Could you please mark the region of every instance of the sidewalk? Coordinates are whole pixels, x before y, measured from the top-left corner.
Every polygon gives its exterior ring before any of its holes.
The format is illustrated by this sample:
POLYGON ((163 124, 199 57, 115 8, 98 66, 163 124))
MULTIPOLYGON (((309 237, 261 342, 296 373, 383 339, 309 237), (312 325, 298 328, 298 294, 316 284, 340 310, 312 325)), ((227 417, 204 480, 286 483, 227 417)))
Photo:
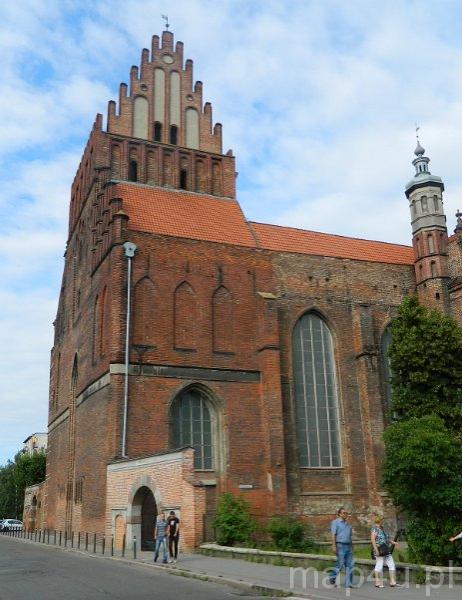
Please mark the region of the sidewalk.
MULTIPOLYGON (((278 592, 300 597, 323 600, 339 600, 346 597, 362 600, 386 600, 400 598, 408 600, 414 600, 424 598, 436 598, 440 600, 460 600, 462 596, 462 586, 454 585, 453 589, 447 585, 438 587, 422 584, 412 584, 394 589, 388 587, 381 589, 375 588, 372 580, 364 582, 359 588, 347 590, 343 588, 334 588, 327 584, 325 573, 318 573, 318 582, 316 576, 312 571, 307 574, 305 583, 303 579, 303 569, 292 569, 292 586, 291 584, 291 568, 251 562, 243 560, 203 556, 205 555, 190 553, 182 554, 176 564, 165 565, 166 570, 179 571, 210 578, 231 581, 264 593, 268 595, 274 595, 278 592)), ((153 561, 153 553, 141 552, 139 557, 142 562, 149 563, 153 561)))

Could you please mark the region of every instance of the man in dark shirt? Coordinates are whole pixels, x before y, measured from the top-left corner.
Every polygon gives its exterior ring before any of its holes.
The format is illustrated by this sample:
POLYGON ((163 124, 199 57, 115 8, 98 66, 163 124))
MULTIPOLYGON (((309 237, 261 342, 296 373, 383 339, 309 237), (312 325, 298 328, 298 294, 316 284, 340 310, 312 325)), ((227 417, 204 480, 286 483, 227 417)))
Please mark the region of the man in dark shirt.
POLYGON ((180 526, 180 522, 178 518, 173 510, 171 510, 167 519, 168 525, 169 554, 173 562, 177 562, 178 554, 178 549, 180 526))

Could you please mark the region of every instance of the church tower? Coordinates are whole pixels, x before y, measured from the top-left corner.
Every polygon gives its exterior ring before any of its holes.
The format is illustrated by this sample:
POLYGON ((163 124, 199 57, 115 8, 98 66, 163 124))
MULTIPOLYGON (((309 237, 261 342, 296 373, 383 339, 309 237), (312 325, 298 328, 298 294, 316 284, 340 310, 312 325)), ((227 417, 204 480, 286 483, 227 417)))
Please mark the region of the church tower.
POLYGON ((437 308, 443 312, 449 313, 448 280, 448 239, 445 213, 444 215, 442 193, 444 189, 444 185, 440 177, 431 174, 428 168, 430 160, 425 154, 425 150, 418 140, 413 163, 416 172, 412 180, 406 185, 405 192, 409 202, 413 239, 415 273, 418 297, 423 304, 437 308))
POLYGON ((222 144, 222 124, 212 122, 212 105, 202 99, 202 82, 193 80, 193 61, 183 59, 183 42, 174 42, 173 33, 165 29, 160 39, 156 34, 152 38, 151 50, 142 49, 140 66, 132 66, 130 72, 130 85, 120 83, 118 104, 112 100, 108 102, 107 128, 104 132, 102 115, 98 113, 72 186, 69 226, 70 241, 81 219, 83 209, 89 195, 96 196, 99 211, 108 218, 96 217, 93 229, 92 268, 96 268, 116 237, 112 231, 113 217, 120 208, 115 201, 111 207, 105 205, 103 194, 112 184, 127 182, 160 188, 175 189, 235 199, 235 159, 230 149, 223 155, 222 144))
MULTIPOLYGON (((196 324, 191 316, 196 308, 196 292, 204 282, 216 282, 213 275, 199 277, 200 269, 191 267, 192 250, 173 248, 178 235, 202 239, 205 222, 216 229, 211 241, 242 231, 243 246, 253 247, 254 241, 235 198, 235 159, 231 151, 222 153, 222 124, 212 122, 212 106, 202 98, 202 82, 193 80, 193 61, 183 59, 183 42, 174 42, 173 33, 167 30, 152 37, 152 49, 142 49, 140 66, 131 66, 129 84, 120 84, 118 103, 109 101, 106 128, 101 114, 97 115, 72 185, 67 246, 60 298, 55 324, 55 338, 51 356, 49 427, 50 452, 47 461, 48 502, 47 523, 69 534, 85 527, 103 531, 107 498, 104 489, 107 463, 124 455, 123 411, 129 400, 120 393, 124 361, 129 359, 131 365, 144 361, 176 366, 204 360, 195 345, 196 324), (127 275, 127 259, 122 246, 128 239, 137 249, 132 282, 127 275), (127 321, 127 289, 133 292, 133 326, 131 332, 127 321), (125 337, 130 338, 129 353, 125 352, 125 337), (148 242, 147 229, 158 237, 148 242), (173 336, 170 325, 177 327, 173 336)), ((143 410, 142 393, 133 386, 127 456, 167 451, 173 444, 168 426, 153 436, 146 435, 147 447, 131 424, 137 423, 136 410, 143 410)), ((230 304, 224 285, 232 286, 226 271, 218 295, 218 312, 230 304)), ((154 415, 165 407, 154 405, 149 414, 154 415)), ((212 263, 216 271, 225 260, 221 258, 212 263)), ((150 392, 149 400, 160 398, 157 390, 150 392)), ((153 385, 158 379, 151 378, 144 386, 153 385)))

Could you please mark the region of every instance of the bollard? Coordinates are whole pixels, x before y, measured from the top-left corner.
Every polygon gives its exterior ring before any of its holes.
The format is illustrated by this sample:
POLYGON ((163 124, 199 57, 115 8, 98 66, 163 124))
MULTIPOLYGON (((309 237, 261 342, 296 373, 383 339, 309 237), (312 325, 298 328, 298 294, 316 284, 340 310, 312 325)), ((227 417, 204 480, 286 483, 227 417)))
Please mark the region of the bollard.
POLYGON ((77 548, 80 549, 81 535, 80 530, 78 533, 77 548))
POLYGON ((93 546, 93 552, 96 553, 96 539, 97 535, 98 534, 94 533, 93 546))
POLYGON ((64 547, 67 548, 67 528, 64 532, 64 547))
POLYGON ((105 552, 105 543, 106 539, 104 534, 103 533, 102 542, 102 553, 104 556, 105 552))
POLYGON ((74 546, 74 533, 72 530, 71 535, 71 548, 75 547, 74 546))
POLYGON ((114 538, 112 534, 111 537, 111 556, 114 556, 114 538))
POLYGON ((51 543, 50 542, 50 531, 48 528, 47 533, 47 544, 51 543))
POLYGON ((60 529, 59 534, 59 546, 61 546, 62 540, 62 532, 60 529))
POLYGON ((123 537, 122 546, 122 557, 125 557, 125 551, 126 537, 124 533, 123 537))
POLYGON ((54 533, 54 545, 56 545, 56 541, 57 533, 55 528, 54 533))
POLYGON ((37 540, 37 529, 35 529, 34 534, 34 542, 38 541, 37 540))
POLYGON ((136 540, 136 536, 134 536, 133 541, 133 556, 136 561, 137 555, 136 540))
POLYGON ((85 550, 88 551, 88 532, 86 532, 85 535, 85 550))

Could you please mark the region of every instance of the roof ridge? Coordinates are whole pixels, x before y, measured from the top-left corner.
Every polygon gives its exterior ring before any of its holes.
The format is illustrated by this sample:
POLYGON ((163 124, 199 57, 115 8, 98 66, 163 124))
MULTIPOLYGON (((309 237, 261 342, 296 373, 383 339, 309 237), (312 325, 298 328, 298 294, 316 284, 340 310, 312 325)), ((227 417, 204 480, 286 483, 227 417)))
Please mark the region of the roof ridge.
POLYGON ((254 225, 260 225, 279 228, 284 229, 289 229, 300 232, 305 233, 310 233, 323 235, 327 236, 340 238, 350 240, 355 240, 367 242, 372 242, 381 244, 385 244, 391 246, 399 246, 399 247, 412 249, 412 245, 401 244, 397 243, 370 239, 344 235, 325 232, 312 230, 308 229, 303 229, 296 227, 277 224, 270 223, 266 223, 255 221, 249 221, 249 224, 254 225))

